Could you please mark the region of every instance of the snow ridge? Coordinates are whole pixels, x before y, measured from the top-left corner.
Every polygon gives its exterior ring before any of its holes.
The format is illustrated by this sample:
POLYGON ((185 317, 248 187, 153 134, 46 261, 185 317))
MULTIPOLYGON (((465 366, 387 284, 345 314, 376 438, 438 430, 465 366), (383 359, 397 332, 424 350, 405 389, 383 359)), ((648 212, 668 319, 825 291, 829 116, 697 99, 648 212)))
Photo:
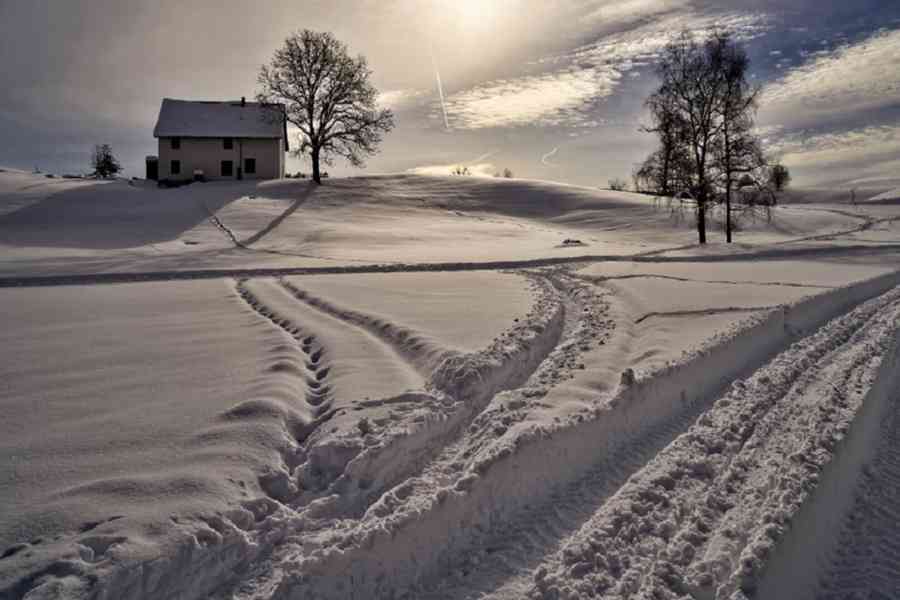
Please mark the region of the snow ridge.
POLYGON ((879 375, 895 368, 894 350, 900 323, 900 292, 899 288, 860 307, 795 344, 745 382, 740 381, 687 431, 627 482, 566 545, 559 557, 537 570, 531 598, 682 598, 686 595, 705 598, 796 598, 798 561, 779 558, 779 550, 796 528, 798 537, 809 541, 811 529, 823 528, 822 520, 801 529, 797 522, 824 469, 834 457, 862 407, 880 392, 871 385, 879 375), (779 577, 765 572, 768 557, 785 568, 779 577))

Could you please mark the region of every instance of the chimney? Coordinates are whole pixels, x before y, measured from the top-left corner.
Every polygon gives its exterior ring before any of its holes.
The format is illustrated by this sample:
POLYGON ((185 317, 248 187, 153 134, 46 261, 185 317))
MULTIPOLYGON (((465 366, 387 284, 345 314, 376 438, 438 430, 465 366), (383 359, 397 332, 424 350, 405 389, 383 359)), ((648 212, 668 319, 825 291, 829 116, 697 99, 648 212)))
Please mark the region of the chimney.
POLYGON ((241 107, 245 107, 246 105, 246 97, 242 96, 241 99, 241 107))

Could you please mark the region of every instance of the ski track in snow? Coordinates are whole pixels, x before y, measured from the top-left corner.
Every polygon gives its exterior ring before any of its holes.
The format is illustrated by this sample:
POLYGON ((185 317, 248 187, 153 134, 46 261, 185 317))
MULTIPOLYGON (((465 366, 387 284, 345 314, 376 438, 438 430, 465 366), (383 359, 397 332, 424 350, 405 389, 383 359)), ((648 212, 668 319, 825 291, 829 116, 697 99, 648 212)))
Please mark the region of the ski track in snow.
MULTIPOLYGON (((243 279, 236 280, 236 291, 252 310, 291 337, 303 359, 308 420, 292 430, 298 447, 261 486, 269 496, 255 526, 240 533, 247 562, 220 583, 219 599, 399 597, 416 598, 579 598, 602 592, 625 598, 653 592, 676 599, 687 589, 708 598, 752 598, 755 585, 767 585, 766 557, 778 556, 778 543, 793 512, 801 510, 821 471, 847 431, 873 383, 900 316, 900 290, 884 293, 900 280, 897 273, 837 289, 748 321, 750 334, 739 332, 631 386, 623 384, 599 412, 595 408, 548 429, 518 429, 556 385, 578 375, 583 350, 608 338, 614 323, 607 319, 602 289, 562 268, 525 272, 540 292, 531 315, 483 352, 467 355, 427 347, 427 341, 413 330, 318 298, 283 278, 269 284, 285 293, 277 308, 243 279), (316 335, 315 314, 375 339, 429 381, 421 394, 356 402, 359 409, 425 401, 441 416, 362 450, 317 486, 309 487, 309 462, 320 426, 336 417, 332 372, 340 354, 316 335), (669 399, 683 383, 667 383, 693 367, 707 375, 688 399, 669 399), (380 487, 353 487, 386 466, 391 469, 380 487), (734 373, 717 374, 702 362, 714 361, 720 352, 734 373), (772 485, 772 460, 788 461, 778 467, 793 474, 772 485), (721 398, 722 386, 754 373, 721 398), (821 416, 825 430, 810 426, 809 411, 821 416), (733 401, 752 397, 749 406, 733 401)), ((887 532, 897 528, 891 494, 898 484, 896 438, 899 418, 896 413, 885 430, 878 460, 863 476, 860 490, 885 490, 858 495, 858 518, 847 522, 843 535, 854 537, 858 551, 837 552, 831 573, 845 586, 854 581, 892 593, 898 583, 894 541, 887 532), (883 561, 860 560, 878 552, 883 561)), ((825 589, 835 598, 847 591, 825 577, 825 589)))
MULTIPOLYGON (((325 267, 276 267, 213 269, 196 269, 132 272, 116 272, 0 277, 0 288, 111 284, 135 282, 158 282, 203 279, 238 278, 243 279, 315 275, 369 273, 492 271, 574 265, 597 262, 674 264, 679 263, 709 263, 739 261, 890 255, 900 252, 900 243, 885 243, 876 246, 869 244, 848 245, 837 247, 819 247, 767 250, 730 254, 686 256, 632 255, 590 255, 536 259, 475 262, 366 264, 325 267)), ((681 248, 673 248, 657 252, 669 252, 681 248)), ((696 248, 692 245, 685 248, 696 248)))
POLYGON ((634 320, 635 324, 643 322, 651 318, 666 317, 684 317, 699 316, 730 313, 739 313, 744 312, 749 313, 770 310, 778 307, 769 305, 770 306, 744 307, 714 307, 691 310, 656 312, 647 313, 634 320))
POLYGON ((873 598, 900 598, 900 409, 900 394, 894 389, 893 409, 884 424, 883 438, 874 459, 863 471, 853 506, 845 520, 836 549, 825 569, 826 574, 817 593, 818 600, 835 600, 873 598))
MULTIPOLYGON (((312 494, 303 494, 287 502, 306 519, 304 547, 315 545, 316 535, 325 539, 334 537, 333 527, 338 522, 343 527, 361 517, 375 502, 385 498, 385 488, 360 487, 361 493, 347 490, 350 480, 360 476, 379 480, 389 488, 418 472, 428 472, 430 464, 439 463, 441 458, 432 456, 453 446, 453 441, 480 412, 497 391, 513 386, 540 364, 547 349, 552 348, 561 314, 550 288, 539 281, 535 284, 540 290, 535 307, 522 323, 496 340, 492 348, 469 356, 443 351, 424 352, 426 360, 416 359, 425 344, 419 334, 400 325, 343 308, 311 295, 284 279, 278 282, 300 306, 308 305, 312 311, 321 311, 354 327, 358 327, 381 339, 422 371, 430 374, 430 393, 450 408, 450 413, 430 431, 427 426, 424 443, 391 467, 394 471, 378 478, 372 471, 386 466, 379 455, 405 454, 400 450, 391 448, 398 441, 388 439, 367 456, 363 453, 345 463, 344 472, 333 484, 350 493, 339 499, 331 488, 312 494)), ((235 585, 226 585, 220 597, 261 598, 277 587, 282 575, 285 549, 275 548, 273 554, 250 566, 243 580, 235 585)), ((290 320, 251 295, 255 310, 294 336, 295 329, 290 320)), ((388 399, 359 402, 358 407, 375 407, 394 402, 388 399)), ((423 435, 414 431, 405 436, 414 442, 423 435)), ((315 452, 315 445, 304 449, 311 454, 315 452)))
MULTIPOLYGON (((850 429, 867 396, 886 356, 885 370, 897 369, 889 348, 896 346, 900 313, 900 289, 893 290, 797 342, 746 381, 740 381, 687 431, 638 472, 566 543, 562 551, 536 571, 530 598, 675 598, 801 597, 778 589, 787 585, 779 580, 757 595, 758 584, 765 579, 766 559, 772 555, 850 429)), ((816 553, 816 540, 806 543, 808 555, 816 553)), ((890 510, 882 517, 888 520, 896 511, 890 510)))
POLYGON ((575 273, 573 277, 587 281, 601 283, 610 281, 647 278, 654 279, 660 279, 681 282, 689 282, 732 285, 750 285, 780 287, 791 287, 817 289, 833 289, 835 286, 829 286, 803 283, 785 282, 763 282, 743 280, 717 280, 681 277, 661 274, 633 274, 603 277, 591 276, 586 276, 575 273))
MULTIPOLYGON (((504 510, 487 518, 479 515, 478 485, 489 485, 495 466, 510 457, 510 449, 487 455, 478 453, 491 447, 478 423, 482 416, 492 428, 500 426, 499 437, 508 429, 499 412, 484 412, 466 435, 450 447, 430 469, 398 486, 368 510, 361 524, 336 534, 332 550, 325 545, 309 555, 298 549, 282 568, 286 578, 275 589, 274 598, 389 597, 457 598, 480 597, 517 598, 533 586, 530 569, 559 549, 571 546, 570 535, 613 493, 649 463, 658 459, 659 453, 688 429, 698 415, 703 415, 717 395, 692 401, 652 425, 640 428, 608 453, 575 458, 583 462, 578 477, 561 477, 546 490, 529 489, 530 497, 517 505, 508 498, 493 499, 504 510), (418 548, 414 558, 403 554, 403 548, 418 548), (468 514, 461 523, 454 523, 453 514, 468 514), (441 548, 432 550, 426 540, 441 548)), ((828 352, 845 341, 867 320, 853 315, 837 328, 816 323, 814 337, 828 352)), ((785 381, 795 382, 810 365, 810 358, 781 359, 795 368, 785 381)), ((863 314, 867 319, 884 307, 898 307, 897 298, 888 298, 894 304, 872 302, 863 314)), ((862 353, 878 344, 862 344, 855 337, 851 346, 863 348, 862 353)), ((788 341, 797 339, 792 327, 784 324, 788 341)), ((897 281, 895 276, 886 283, 882 277, 878 293, 897 281)), ((836 310, 839 315, 857 302, 851 301, 836 310)), ((577 573, 582 577, 589 571, 579 562, 577 573)), ((872 362, 851 360, 851 368, 872 362)), ((570 581, 572 575, 564 569, 561 581, 570 581)), ((509 402, 499 408, 520 407, 519 402, 509 402)), ((756 377, 768 386, 767 374, 756 377)), ((534 477, 542 479, 536 468, 534 477)))

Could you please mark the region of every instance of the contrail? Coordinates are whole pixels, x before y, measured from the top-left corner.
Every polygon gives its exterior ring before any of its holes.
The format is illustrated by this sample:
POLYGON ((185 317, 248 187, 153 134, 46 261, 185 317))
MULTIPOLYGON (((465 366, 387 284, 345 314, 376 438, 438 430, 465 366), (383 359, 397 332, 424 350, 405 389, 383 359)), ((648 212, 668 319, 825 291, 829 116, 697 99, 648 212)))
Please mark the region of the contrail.
POLYGON ((494 150, 496 151, 491 151, 484 154, 480 156, 469 162, 472 164, 485 160, 496 154, 497 154, 498 151, 494 150))
POLYGON ((443 115, 445 125, 445 129, 449 130, 449 124, 445 101, 440 74, 438 70, 432 47, 430 47, 431 58, 436 77, 437 84, 443 115))
POLYGON ((551 151, 543 155, 541 159, 541 163, 547 166, 557 166, 556 164, 549 162, 549 159, 557 154, 559 147, 554 147, 551 151))

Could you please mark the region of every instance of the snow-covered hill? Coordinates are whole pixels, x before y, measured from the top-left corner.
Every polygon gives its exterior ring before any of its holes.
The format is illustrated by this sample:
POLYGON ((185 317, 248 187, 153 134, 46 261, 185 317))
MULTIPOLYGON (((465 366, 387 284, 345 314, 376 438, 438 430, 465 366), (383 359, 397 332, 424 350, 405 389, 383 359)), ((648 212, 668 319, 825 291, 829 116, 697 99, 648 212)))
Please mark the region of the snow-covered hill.
POLYGON ((859 581, 860 562, 833 550, 851 543, 856 554, 893 552, 883 536, 854 534, 891 526, 885 509, 896 468, 898 311, 900 207, 886 202, 849 208, 823 199, 744 216, 734 245, 726 246, 715 230, 707 247, 696 246, 690 210, 641 196, 533 181, 404 175, 332 180, 317 188, 304 181, 193 185, 168 191, 141 183, 65 180, 0 172, 0 411, 0 598, 577 598, 604 597, 814 598, 818 591, 892 593, 898 581, 886 560, 868 588, 859 581))

